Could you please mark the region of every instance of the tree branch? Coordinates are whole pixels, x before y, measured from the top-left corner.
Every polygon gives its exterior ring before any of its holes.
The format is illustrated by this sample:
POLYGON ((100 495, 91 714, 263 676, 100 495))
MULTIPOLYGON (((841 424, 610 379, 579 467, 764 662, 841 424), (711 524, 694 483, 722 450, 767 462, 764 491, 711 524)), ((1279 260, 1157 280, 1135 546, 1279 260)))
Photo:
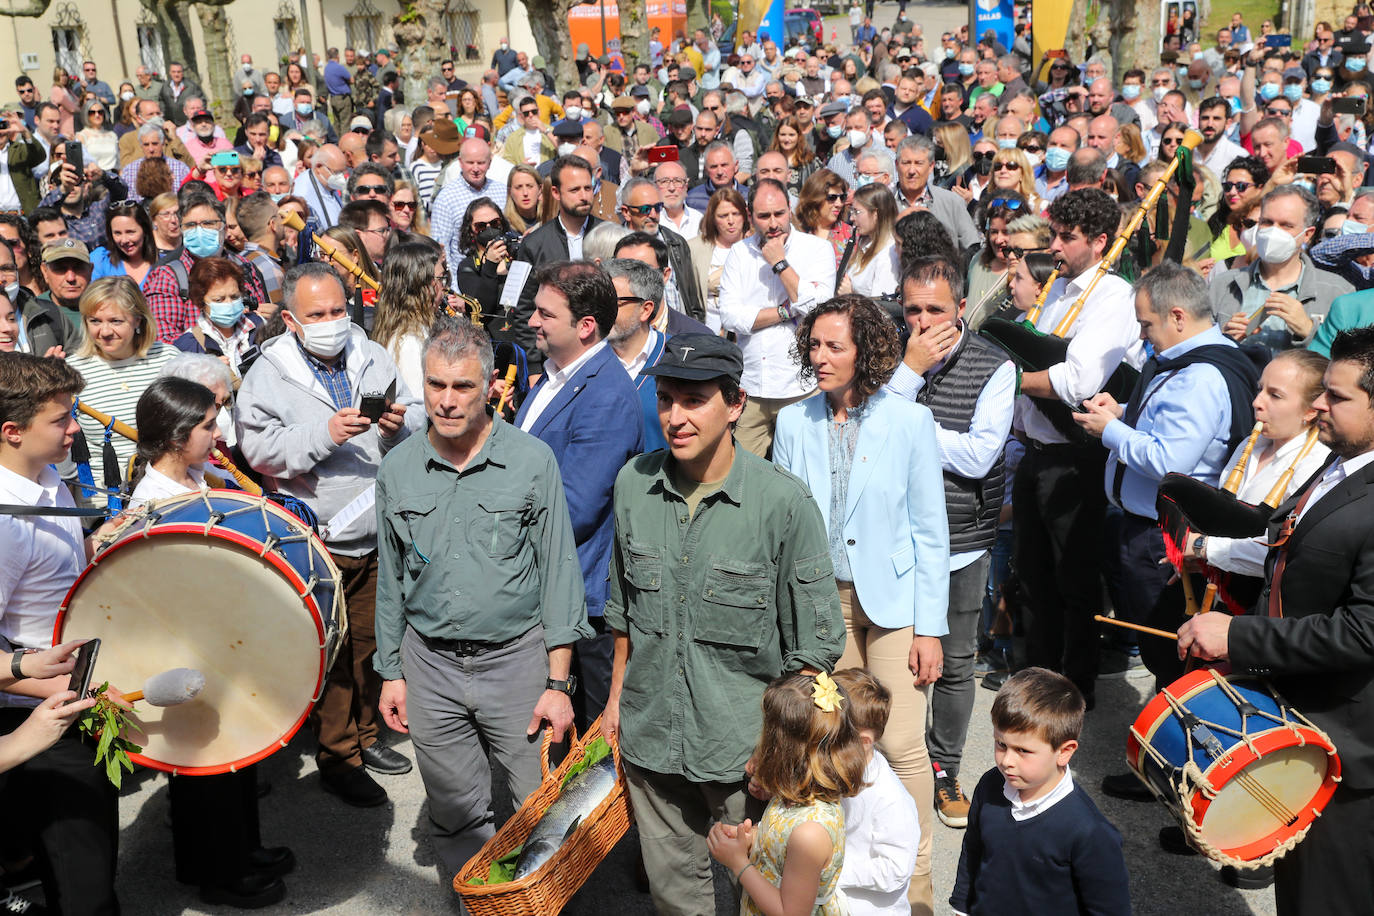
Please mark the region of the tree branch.
POLYGON ((0 9, 0 15, 11 17, 37 18, 45 14, 51 4, 51 0, 31 0, 28 6, 16 9, 12 8, 0 9))

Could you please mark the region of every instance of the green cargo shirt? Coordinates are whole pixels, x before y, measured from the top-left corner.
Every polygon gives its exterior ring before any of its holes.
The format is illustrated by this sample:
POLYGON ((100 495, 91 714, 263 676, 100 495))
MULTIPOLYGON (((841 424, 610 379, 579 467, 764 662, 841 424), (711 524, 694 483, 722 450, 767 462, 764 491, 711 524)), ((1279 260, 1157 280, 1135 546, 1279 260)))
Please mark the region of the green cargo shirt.
POLYGON ((703 782, 737 782, 762 730, 762 692, 775 677, 807 667, 829 671, 844 651, 845 632, 823 518, 806 485, 795 476, 739 447, 724 485, 704 498, 693 516, 664 465, 673 460, 666 449, 637 457, 620 470, 614 489, 615 537, 605 618, 610 628, 629 635, 630 651, 620 701, 622 756, 642 769, 703 782))
POLYGON ((545 645, 554 648, 593 634, 586 620, 584 586, 563 485, 554 456, 547 444, 496 417, 486 442, 461 472, 439 455, 426 435, 412 435, 385 456, 377 474, 378 558, 374 667, 384 680, 403 678, 400 648, 407 624, 426 637, 500 643, 514 639, 542 622, 545 645))

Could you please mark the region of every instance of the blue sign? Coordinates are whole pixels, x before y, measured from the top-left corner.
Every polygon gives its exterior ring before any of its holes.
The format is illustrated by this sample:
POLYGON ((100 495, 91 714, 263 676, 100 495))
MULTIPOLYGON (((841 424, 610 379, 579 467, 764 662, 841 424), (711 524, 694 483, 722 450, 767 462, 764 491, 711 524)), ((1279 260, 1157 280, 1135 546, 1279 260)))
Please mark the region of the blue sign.
POLYGON ((999 43, 1008 50, 1012 49, 1015 27, 1013 0, 976 0, 976 35, 972 38, 976 43, 990 29, 994 32, 999 43))
POLYGON ((771 0, 767 6, 756 30, 757 42, 761 48, 765 39, 771 40, 781 49, 787 45, 787 39, 784 22, 784 15, 785 5, 784 0, 771 0))

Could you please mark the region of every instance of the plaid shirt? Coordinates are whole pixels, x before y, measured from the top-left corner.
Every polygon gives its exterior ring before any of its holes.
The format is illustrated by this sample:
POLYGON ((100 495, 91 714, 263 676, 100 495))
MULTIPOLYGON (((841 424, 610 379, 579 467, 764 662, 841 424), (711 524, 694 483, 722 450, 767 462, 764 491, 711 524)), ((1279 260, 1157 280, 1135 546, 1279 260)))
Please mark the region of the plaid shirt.
POLYGON ((1339 235, 1316 244, 1309 251, 1309 255, 1317 266, 1336 273, 1350 282, 1358 289, 1367 287, 1374 278, 1374 268, 1360 264, 1354 259, 1374 252, 1374 233, 1363 232, 1346 235, 1339 235))
POLYGON ((243 257, 257 268, 263 279, 267 300, 281 305, 284 277, 284 271, 279 262, 257 244, 249 242, 244 247, 243 257))
POLYGON ((484 196, 490 198, 499 210, 503 210, 506 202, 507 190, 505 185, 490 178, 486 179, 482 188, 474 189, 460 172, 450 181, 446 182, 435 198, 432 206, 431 227, 431 237, 444 246, 447 252, 452 285, 457 289, 457 269, 465 257, 459 246, 462 223, 468 207, 473 200, 484 196))
MULTIPOLYGON (((183 296, 178 279, 170 264, 164 264, 149 271, 142 288, 158 328, 158 340, 171 344, 193 324, 200 313, 199 309, 183 296)), ((241 257, 226 250, 220 254, 244 271, 244 305, 254 311, 258 303, 269 301, 262 277, 256 268, 241 257)), ((196 260, 188 251, 183 250, 179 259, 188 275, 196 260)))
MULTIPOLYGON (((136 182, 139 171, 146 157, 142 157, 132 162, 121 170, 120 175, 128 190, 128 198, 137 201, 142 201, 141 197, 136 191, 136 182)), ((189 168, 177 159, 164 155, 163 160, 169 168, 174 188, 180 187, 190 174, 189 168)))
POLYGON ((301 354, 314 375, 328 393, 336 408, 341 410, 352 405, 352 393, 346 369, 346 348, 340 352, 335 364, 331 365, 321 361, 305 349, 298 338, 296 342, 301 354))
MULTIPOLYGON (((68 236, 83 242, 91 249, 99 247, 105 243, 105 215, 110 203, 109 195, 108 194, 88 203, 80 216, 72 216, 64 212, 68 236)), ((60 189, 53 189, 41 199, 39 206, 60 208, 64 194, 60 189)))

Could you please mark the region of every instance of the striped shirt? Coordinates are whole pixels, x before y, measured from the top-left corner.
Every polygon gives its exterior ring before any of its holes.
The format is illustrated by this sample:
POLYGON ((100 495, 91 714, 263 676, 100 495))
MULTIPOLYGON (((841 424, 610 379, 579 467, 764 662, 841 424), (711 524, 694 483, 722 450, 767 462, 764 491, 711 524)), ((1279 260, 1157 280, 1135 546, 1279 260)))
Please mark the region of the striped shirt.
POLYGON ((506 186, 488 177, 480 188, 473 188, 462 174, 447 182, 439 192, 433 203, 431 223, 431 237, 446 248, 453 287, 457 286, 457 266, 463 261, 464 255, 459 244, 463 219, 471 202, 482 197, 491 198, 499 212, 505 207, 507 191, 506 186))
MULTIPOLYGON (((137 176, 146 158, 140 158, 121 169, 120 176, 127 187, 129 199, 137 201, 143 200, 136 190, 137 176)), ((190 170, 185 164, 170 156, 164 156, 163 160, 170 170, 173 188, 179 188, 190 175, 190 170)))
POLYGON ((434 197, 436 180, 443 166, 439 163, 429 163, 421 159, 415 159, 410 164, 410 169, 416 183, 419 195, 426 208, 426 213, 430 212, 434 197))
MULTIPOLYGON (((81 401, 131 426, 135 426, 135 410, 138 400, 145 390, 158 376, 162 367, 181 353, 175 347, 156 341, 145 356, 116 361, 111 361, 97 355, 69 357, 68 362, 85 379, 85 386, 79 396, 81 401)), ((94 419, 80 412, 78 418, 90 452, 92 468, 97 485, 103 485, 102 447, 106 430, 94 419)), ((115 433, 111 439, 119 464, 120 479, 127 479, 128 462, 136 453, 136 444, 115 433)))

